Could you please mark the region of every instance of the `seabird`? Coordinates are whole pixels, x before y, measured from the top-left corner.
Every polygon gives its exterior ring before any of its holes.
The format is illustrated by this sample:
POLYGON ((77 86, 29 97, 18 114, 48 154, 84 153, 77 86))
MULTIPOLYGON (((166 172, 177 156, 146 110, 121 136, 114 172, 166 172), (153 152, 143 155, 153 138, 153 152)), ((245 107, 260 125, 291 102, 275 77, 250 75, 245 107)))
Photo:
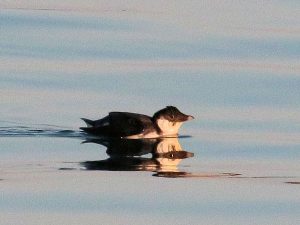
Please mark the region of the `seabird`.
POLYGON ((188 121, 194 119, 194 117, 189 115, 184 114, 177 109, 176 107, 172 106, 167 106, 166 108, 162 109, 157 112, 151 117, 146 115, 134 113, 124 112, 111 112, 105 117, 101 119, 93 121, 85 118, 81 118, 87 125, 87 127, 80 127, 80 129, 90 134, 101 136, 126 138, 130 139, 147 138, 170 137, 178 137, 178 131, 181 126, 183 122, 188 121))

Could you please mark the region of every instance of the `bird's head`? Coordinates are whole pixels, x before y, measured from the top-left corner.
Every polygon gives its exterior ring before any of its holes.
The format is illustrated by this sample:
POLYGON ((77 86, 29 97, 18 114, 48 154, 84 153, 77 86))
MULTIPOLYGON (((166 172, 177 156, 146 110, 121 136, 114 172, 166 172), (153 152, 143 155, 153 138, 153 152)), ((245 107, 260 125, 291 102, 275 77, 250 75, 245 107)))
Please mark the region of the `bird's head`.
POLYGON ((165 108, 160 110, 153 115, 153 120, 157 125, 161 132, 163 136, 176 136, 178 135, 178 131, 181 126, 183 122, 188 121, 194 119, 194 117, 190 115, 187 115, 179 111, 176 107, 172 106, 168 106, 165 108))

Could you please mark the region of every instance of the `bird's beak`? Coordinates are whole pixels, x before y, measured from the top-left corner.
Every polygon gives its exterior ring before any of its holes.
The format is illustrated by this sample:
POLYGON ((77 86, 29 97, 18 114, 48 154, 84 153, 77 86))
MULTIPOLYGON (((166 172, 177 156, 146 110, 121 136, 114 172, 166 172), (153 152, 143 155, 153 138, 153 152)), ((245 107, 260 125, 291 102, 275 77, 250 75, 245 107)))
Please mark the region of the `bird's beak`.
POLYGON ((190 115, 187 117, 187 121, 195 119, 194 118, 194 117, 190 115))

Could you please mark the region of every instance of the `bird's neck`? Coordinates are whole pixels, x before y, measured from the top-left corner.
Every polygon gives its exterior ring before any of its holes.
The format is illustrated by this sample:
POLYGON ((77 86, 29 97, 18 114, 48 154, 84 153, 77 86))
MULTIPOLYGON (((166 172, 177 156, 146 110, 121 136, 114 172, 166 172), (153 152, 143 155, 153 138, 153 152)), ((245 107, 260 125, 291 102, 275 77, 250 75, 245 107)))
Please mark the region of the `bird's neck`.
POLYGON ((159 129, 159 131, 160 135, 165 136, 177 136, 178 134, 179 129, 182 124, 182 122, 172 122, 165 119, 157 119, 156 122, 156 124, 159 129))

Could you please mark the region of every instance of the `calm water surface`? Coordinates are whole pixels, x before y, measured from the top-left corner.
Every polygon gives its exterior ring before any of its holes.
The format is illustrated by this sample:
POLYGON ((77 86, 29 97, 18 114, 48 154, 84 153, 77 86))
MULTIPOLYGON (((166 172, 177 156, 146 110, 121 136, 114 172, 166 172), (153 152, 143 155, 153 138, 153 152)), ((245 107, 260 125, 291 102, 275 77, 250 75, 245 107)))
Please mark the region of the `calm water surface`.
POLYGON ((31 0, 26 3, 4 2, 0 4, 0 184, 1 193, 0 208, 1 224, 281 224, 298 224, 300 220, 300 75, 300 29, 299 2, 293 1, 256 3, 252 2, 237 3, 206 1, 185 3, 177 2, 117 2, 98 2, 92 0, 85 4, 75 1, 67 1, 63 4, 58 1, 46 1, 38 5, 31 0), (84 117, 97 119, 114 110, 151 114, 167 105, 174 105, 184 112, 195 116, 196 120, 183 124, 180 138, 140 141, 118 141, 95 139, 80 132, 78 128, 83 125, 79 118, 84 117))

